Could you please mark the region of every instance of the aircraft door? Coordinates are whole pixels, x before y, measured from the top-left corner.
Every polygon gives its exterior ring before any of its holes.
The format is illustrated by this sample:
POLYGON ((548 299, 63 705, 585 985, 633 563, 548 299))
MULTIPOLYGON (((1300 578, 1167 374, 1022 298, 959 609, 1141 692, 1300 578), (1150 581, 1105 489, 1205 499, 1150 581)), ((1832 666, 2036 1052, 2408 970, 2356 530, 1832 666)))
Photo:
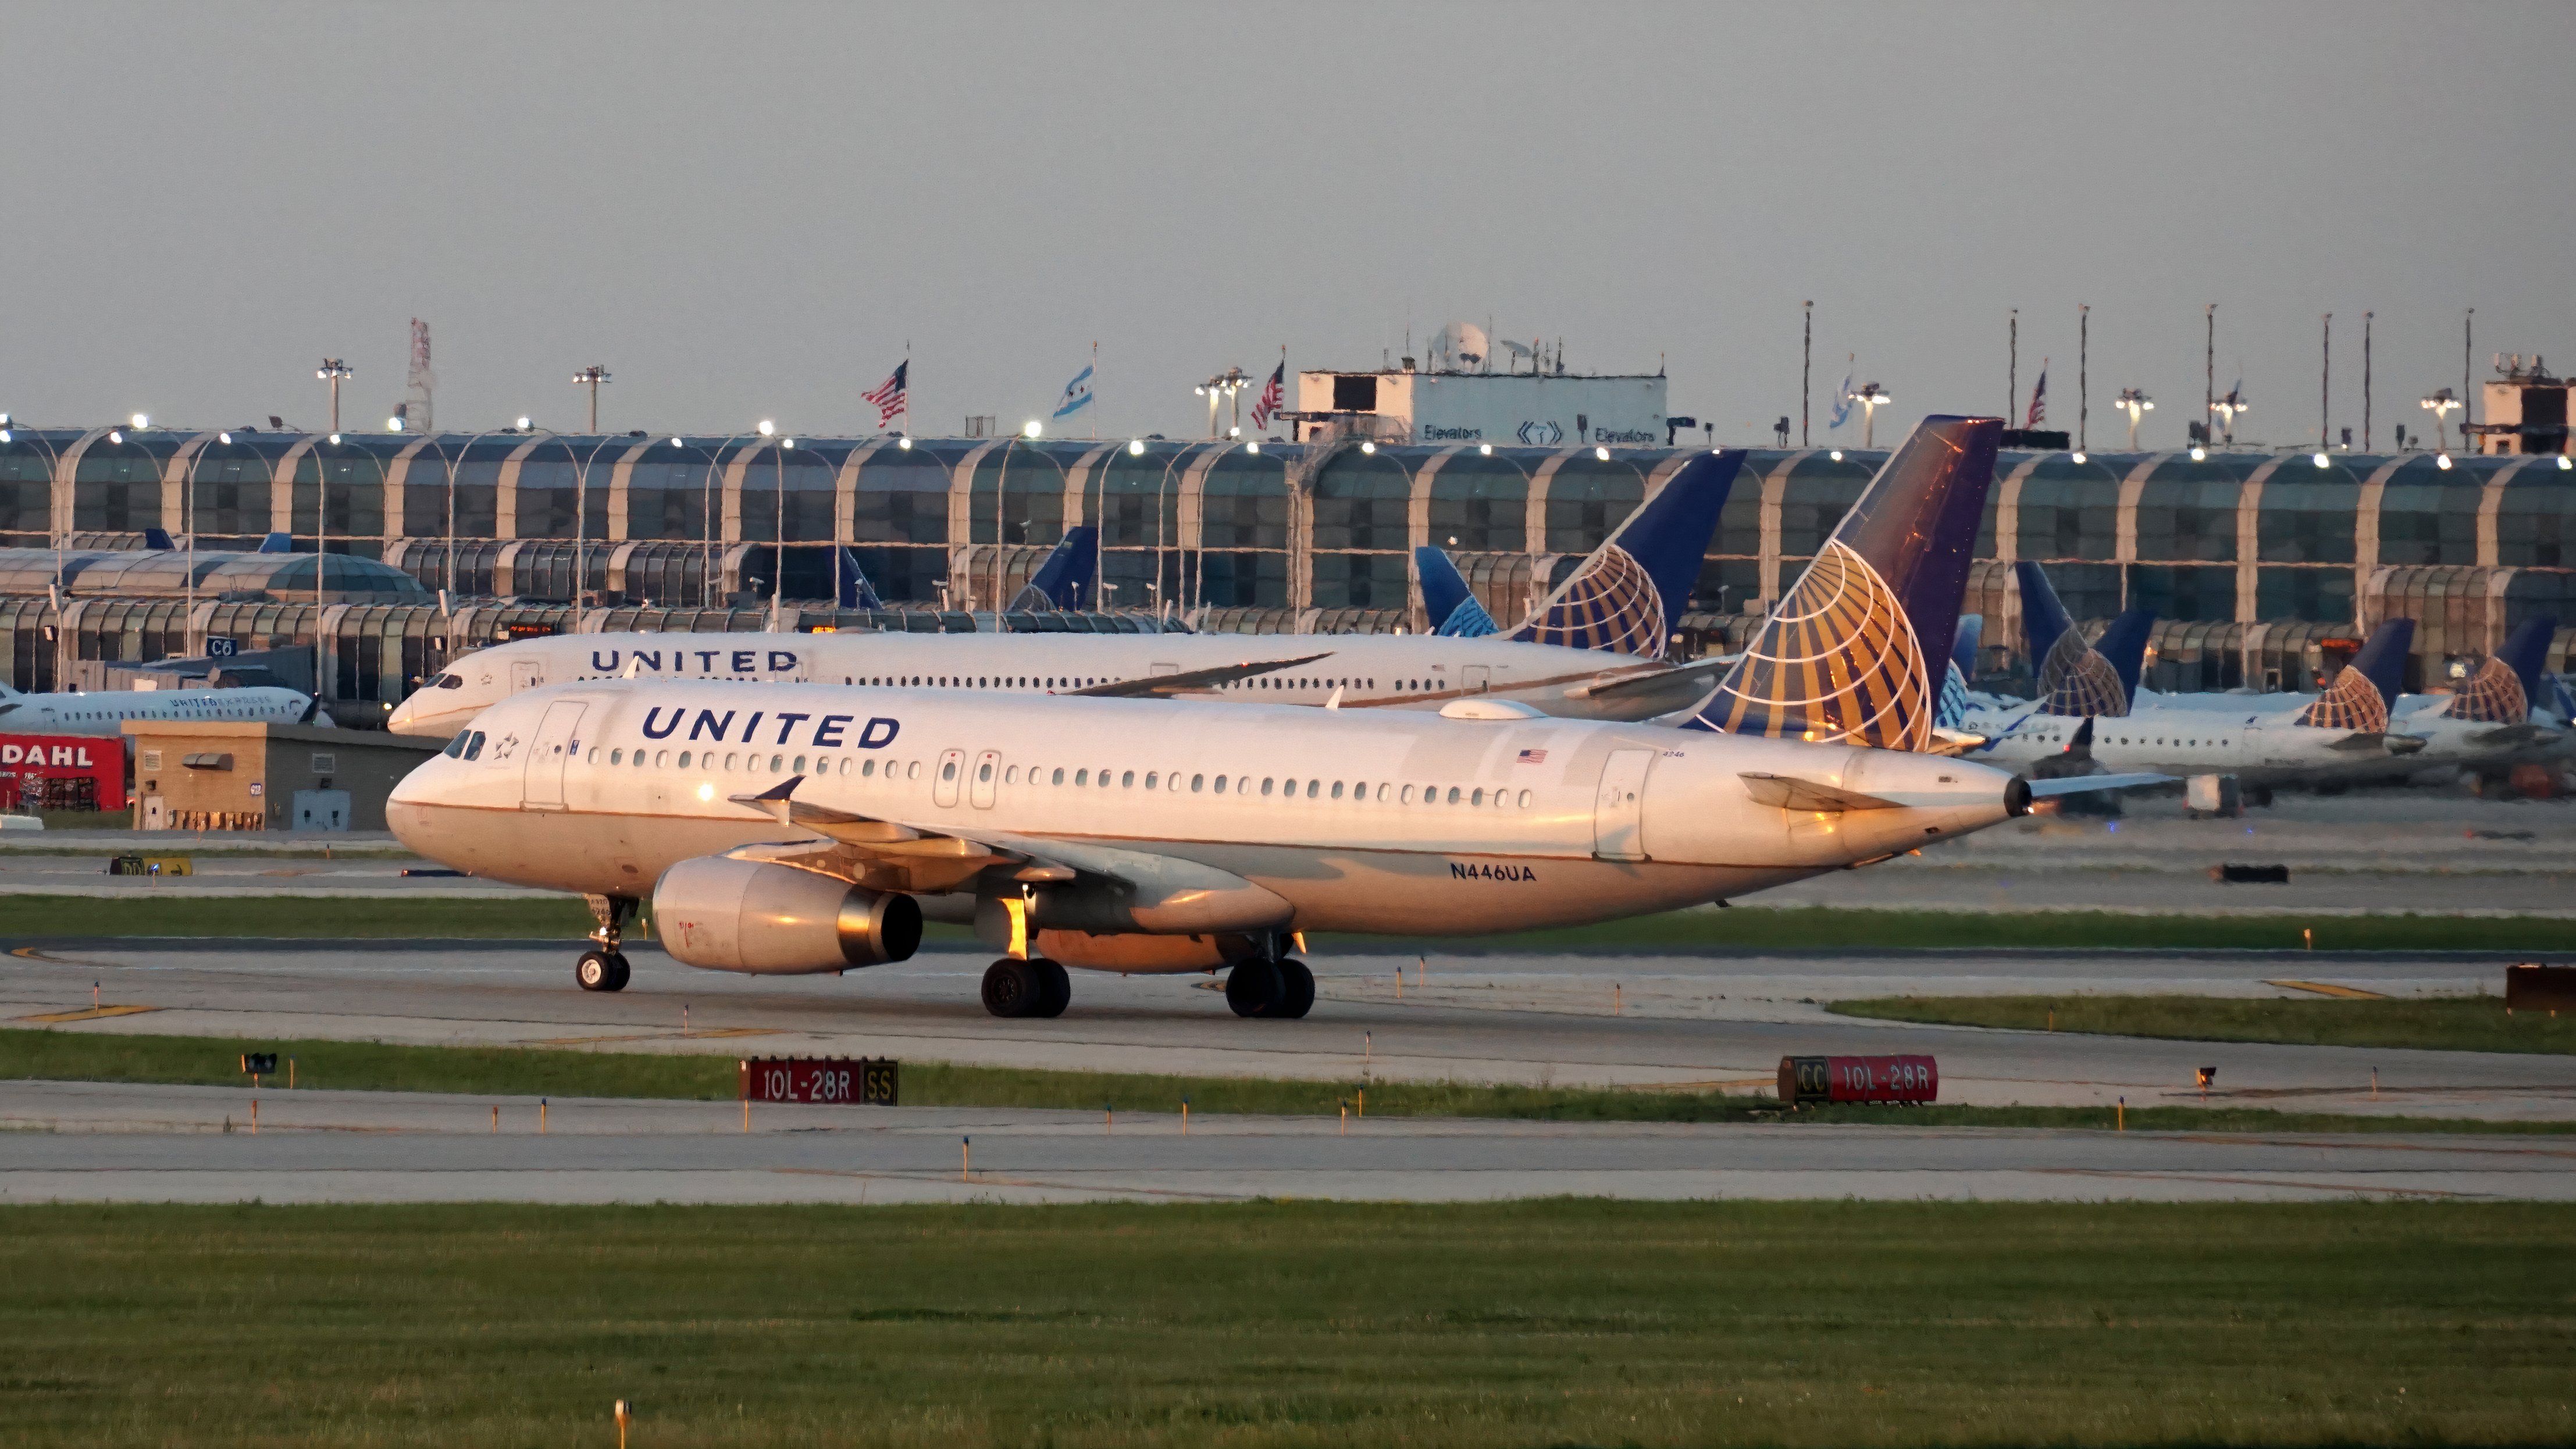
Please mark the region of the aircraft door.
POLYGON ((1462 675, 1463 693, 1470 695, 1481 695, 1487 693, 1490 687, 1490 666, 1480 665, 1463 666, 1462 675))
POLYGON ((587 707, 583 701, 567 700, 550 704, 540 722, 535 739, 528 744, 524 772, 523 802, 530 809, 562 809, 565 805, 565 779, 567 768, 579 750, 578 730, 587 707))
POLYGON ((1595 858, 1608 860, 1642 861, 1648 858, 1643 848, 1641 825, 1643 792, 1656 751, 1645 749, 1614 750, 1605 765, 1596 797, 1595 858))
POLYGON ((546 683, 541 661, 521 659, 511 661, 510 676, 511 681, 510 692, 515 693, 539 687, 546 683))
POLYGON ((971 785, 970 796, 973 807, 980 809, 991 809, 995 805, 997 784, 1002 768, 1000 752, 988 750, 979 753, 976 759, 971 785))
POLYGON ((944 808, 957 806, 960 794, 961 777, 965 771, 965 753, 961 750, 951 749, 942 752, 938 761, 934 782, 934 803, 944 808))

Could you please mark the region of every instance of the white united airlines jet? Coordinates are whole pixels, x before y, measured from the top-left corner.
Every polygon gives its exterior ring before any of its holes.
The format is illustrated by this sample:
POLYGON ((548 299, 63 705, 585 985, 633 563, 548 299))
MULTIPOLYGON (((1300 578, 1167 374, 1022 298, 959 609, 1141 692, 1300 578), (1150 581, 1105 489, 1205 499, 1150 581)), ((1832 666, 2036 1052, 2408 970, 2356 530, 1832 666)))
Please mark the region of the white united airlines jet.
POLYGON ((1527 702, 1552 715, 1637 720, 1685 709, 1708 693, 1721 665, 1667 663, 1672 622, 1685 610, 1718 515, 1743 460, 1741 450, 1720 450, 1692 459, 1650 497, 1519 628, 1479 639, 1411 635, 1247 636, 1216 634, 1096 635, 1058 633, 576 634, 517 641, 463 657, 403 702, 388 719, 394 732, 435 737, 453 735, 499 699, 545 684, 620 678, 795 682, 1121 697, 1195 695, 1248 703, 1366 706, 1436 710, 1455 699, 1488 696, 1527 702))
POLYGON ((334 725, 313 697, 284 687, 262 686, 198 689, 80 692, 29 694, 0 685, 0 732, 118 736, 126 720, 183 721, 253 721, 280 724, 334 725))
POLYGON ((388 823, 413 850, 479 876, 584 894, 602 923, 576 972, 585 989, 619 990, 630 977, 620 934, 645 899, 664 949, 689 966, 772 975, 834 972, 908 958, 926 917, 969 922, 1003 955, 984 976, 983 1002, 996 1016, 1057 1015, 1070 999, 1065 965, 1143 973, 1228 970, 1227 1001, 1242 1016, 1303 1016, 1313 1002, 1313 975, 1289 953, 1313 929, 1449 935, 1581 924, 1705 903, 1896 854, 2026 813, 2033 796, 2116 786, 2120 778, 2039 782, 1924 752, 1932 704, 1913 608, 1949 637, 1983 492, 1953 475, 1990 477, 1996 420, 1931 419, 1902 458, 1939 461, 1927 528, 1873 486, 1794 597, 1826 589, 1875 626, 1823 635, 1825 651, 1749 653, 1703 716, 1684 728, 1551 718, 1509 700, 1457 699, 1437 712, 1289 708, 817 684, 600 680, 531 689, 497 703, 392 793, 388 823), (1821 728, 1850 743, 1808 743, 1821 728))

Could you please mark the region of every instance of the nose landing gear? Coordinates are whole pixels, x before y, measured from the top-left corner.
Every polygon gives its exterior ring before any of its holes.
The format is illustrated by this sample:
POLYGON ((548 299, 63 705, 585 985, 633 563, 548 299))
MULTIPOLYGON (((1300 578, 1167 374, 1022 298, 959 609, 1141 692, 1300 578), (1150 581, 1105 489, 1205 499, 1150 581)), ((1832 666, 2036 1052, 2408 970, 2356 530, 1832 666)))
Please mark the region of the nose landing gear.
POLYGON ((1293 958, 1281 957, 1276 962, 1257 958, 1238 963, 1229 972, 1224 990, 1229 1005, 1237 1015, 1245 1018, 1296 1019, 1306 1017, 1315 1000, 1315 984, 1310 969, 1293 958))
POLYGON ((619 992, 629 983, 631 967, 620 949, 623 925, 635 912, 638 902, 624 897, 590 896, 585 898, 600 924, 590 935, 597 946, 581 955, 576 968, 576 980, 584 991, 619 992))

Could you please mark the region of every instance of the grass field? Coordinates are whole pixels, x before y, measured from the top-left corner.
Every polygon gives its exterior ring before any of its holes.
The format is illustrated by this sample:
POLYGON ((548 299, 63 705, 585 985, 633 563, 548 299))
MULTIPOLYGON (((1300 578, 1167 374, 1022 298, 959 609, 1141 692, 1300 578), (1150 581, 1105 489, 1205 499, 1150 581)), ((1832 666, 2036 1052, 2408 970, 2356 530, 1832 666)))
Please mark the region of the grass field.
POLYGON ((2136 996, 1993 996, 1884 998, 1833 1002, 1829 1009, 1846 1015, 1917 1022, 2042 1030, 2088 1033, 2197 1040, 2559 1054, 2576 1053, 2576 1013, 2556 1017, 2531 1010, 2508 1015, 2499 996, 2370 1000, 2240 998, 2140 995, 2136 996))
MULTIPOLYGON (((2576 951, 2576 920, 2527 917, 2396 916, 2299 918, 2287 917, 2143 916, 2106 912, 1968 913, 1803 908, 1690 910, 1567 930, 1442 940, 1464 952, 1612 950, 1729 951, 1800 949, 2017 948, 2302 949, 2302 927, 2313 930, 2315 950, 2457 950, 2531 952, 2576 951)), ((577 938, 592 928, 588 910, 576 898, 486 899, 155 896, 140 890, 117 898, 0 894, 0 937, 69 938, 143 936, 577 938)), ((1320 934, 1317 950, 1362 943, 1420 947, 1415 940, 1320 934)), ((962 939, 960 928, 933 926, 932 939, 962 939)))
POLYGON ((1093 1206, 1056 1208, 0 1207, 0 1423, 12 1445, 611 1445, 613 1401, 632 1401, 634 1445, 1136 1446, 2565 1443, 2576 1436, 2574 1211, 2542 1205, 2271 1205, 1623 1204, 1562 1200, 1508 1205, 1093 1206))
MULTIPOLYGON (((2140 1107, 2115 1120, 2113 1108, 1844 1105, 1806 1108, 1785 1117, 1771 1094, 1373 1081, 1324 1081, 1063 1071, 905 1062, 901 1081, 905 1105, 1176 1112, 1184 1100, 1198 1113, 1334 1116, 1345 1103, 1377 1116, 1491 1118, 1562 1121, 1873 1123, 1910 1125, 2158 1130, 2391 1132, 2450 1131, 2550 1134, 2576 1132, 2576 1123, 2343 1115, 2244 1108, 2140 1107)), ((298 1087, 504 1095, 732 1100, 737 1096, 736 1058, 730 1056, 615 1053, 533 1048, 415 1046, 327 1040, 277 1041, 0 1029, 0 1078, 242 1085, 238 1055, 249 1046, 294 1058, 298 1087)))

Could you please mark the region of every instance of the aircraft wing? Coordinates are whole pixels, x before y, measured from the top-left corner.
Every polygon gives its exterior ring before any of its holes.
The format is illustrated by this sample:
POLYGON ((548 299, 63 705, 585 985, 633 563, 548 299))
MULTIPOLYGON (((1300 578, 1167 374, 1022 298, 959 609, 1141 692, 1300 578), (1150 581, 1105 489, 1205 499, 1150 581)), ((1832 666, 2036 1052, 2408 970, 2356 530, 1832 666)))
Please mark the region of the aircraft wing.
POLYGON ((2372 732, 2354 732, 2328 744, 2327 748, 2338 752, 2353 753, 2366 753, 2384 750, 2391 755, 2408 755, 2422 751, 2428 742, 2425 737, 2394 733, 2372 732))
POLYGON ((2173 777, 2154 773, 2132 773, 2066 777, 2051 779, 2033 779, 2028 782, 2032 798, 2048 798, 2072 794, 2173 783, 2173 777))
POLYGON ((1204 693, 1224 684, 1310 663, 1329 657, 1329 651, 1286 659, 1245 662, 1127 680, 1062 691, 1071 696, 1126 698, 1165 698, 1185 694, 1204 693))
POLYGON ((1570 698, 1616 703, 1648 698, 1660 704, 1668 695, 1675 701, 1662 712, 1694 705, 1714 691, 1724 673, 1741 656, 1711 656, 1692 663, 1671 668, 1638 670, 1600 676, 1565 691, 1570 698))
POLYGON ((930 827, 919 827, 794 799, 794 792, 805 777, 795 776, 764 792, 728 796, 729 802, 770 815, 784 825, 810 831, 830 842, 826 847, 804 841, 746 846, 729 853, 734 857, 779 862, 836 875, 872 889, 926 894, 953 889, 989 869, 1006 866, 1012 879, 1029 882, 1072 880, 1078 873, 1073 867, 1041 857, 1002 839, 971 837, 930 827))

